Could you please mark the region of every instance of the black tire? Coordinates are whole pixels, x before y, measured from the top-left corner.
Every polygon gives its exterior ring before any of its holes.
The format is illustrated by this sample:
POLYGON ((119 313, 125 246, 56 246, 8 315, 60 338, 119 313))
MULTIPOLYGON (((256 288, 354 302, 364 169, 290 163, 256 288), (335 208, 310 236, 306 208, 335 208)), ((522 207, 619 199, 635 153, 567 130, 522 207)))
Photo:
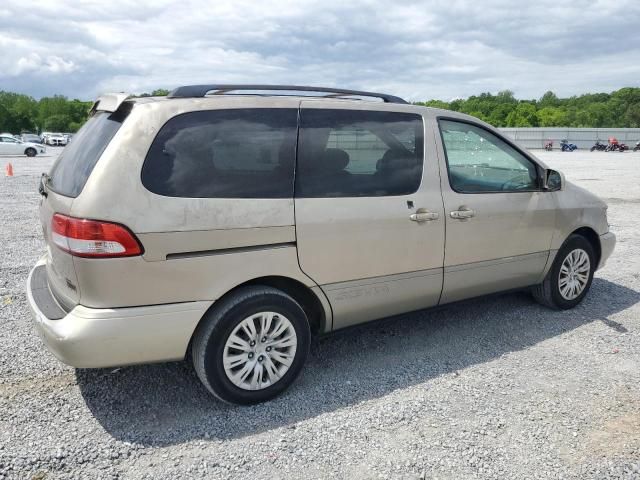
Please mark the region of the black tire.
POLYGON ((33 148, 30 147, 25 150, 25 153, 27 157, 34 157, 37 155, 37 151, 33 148))
POLYGON ((590 151, 593 152, 596 148, 597 147, 591 147, 590 151))
POLYGON ((558 251, 553 264, 547 275, 541 284, 532 287, 532 295, 539 303, 553 309, 559 309, 563 310, 573 308, 581 302, 590 289, 596 265, 596 258, 593 246, 586 238, 580 235, 574 234, 569 237, 558 251), (578 249, 584 250, 588 254, 590 266, 587 283, 581 293, 574 299, 568 300, 562 296, 559 285, 560 277, 560 271, 563 263, 569 254, 578 249))
POLYGON ((292 297, 277 289, 265 286, 249 286, 241 288, 224 298, 207 313, 197 328, 193 336, 191 353, 193 366, 200 380, 211 393, 225 402, 244 405, 258 403, 274 398, 290 386, 300 373, 307 358, 311 337, 309 323, 304 310, 292 297), (248 317, 263 311, 279 313, 290 321, 296 333, 297 343, 295 355, 290 367, 279 380, 267 387, 260 390, 246 390, 235 385, 226 374, 222 360, 226 341, 240 322, 248 317))

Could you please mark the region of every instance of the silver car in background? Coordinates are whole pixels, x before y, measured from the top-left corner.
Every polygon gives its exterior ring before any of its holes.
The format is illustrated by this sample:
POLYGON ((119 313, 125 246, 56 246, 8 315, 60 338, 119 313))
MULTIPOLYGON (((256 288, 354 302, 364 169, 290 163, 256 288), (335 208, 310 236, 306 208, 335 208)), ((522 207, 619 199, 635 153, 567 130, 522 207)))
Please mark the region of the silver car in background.
POLYGON ((312 336, 385 317, 506 290, 529 289, 540 303, 555 309, 573 308, 587 295, 594 273, 610 256, 616 241, 607 224, 606 205, 592 194, 576 186, 485 123, 468 115, 413 105, 388 94, 293 86, 196 85, 178 88, 165 98, 131 98, 124 94, 104 95, 93 105, 92 116, 42 179, 40 215, 48 250, 28 276, 27 294, 41 336, 56 357, 75 367, 99 367, 189 359, 206 388, 223 401, 246 404, 269 400, 289 386, 301 371, 312 336))
POLYGON ((39 135, 31 133, 24 133, 20 136, 20 140, 23 142, 29 143, 42 144, 43 142, 39 135))
POLYGON ((46 147, 38 143, 27 142, 20 140, 9 134, 0 134, 0 155, 25 155, 28 157, 34 157, 38 154, 46 153, 46 147))

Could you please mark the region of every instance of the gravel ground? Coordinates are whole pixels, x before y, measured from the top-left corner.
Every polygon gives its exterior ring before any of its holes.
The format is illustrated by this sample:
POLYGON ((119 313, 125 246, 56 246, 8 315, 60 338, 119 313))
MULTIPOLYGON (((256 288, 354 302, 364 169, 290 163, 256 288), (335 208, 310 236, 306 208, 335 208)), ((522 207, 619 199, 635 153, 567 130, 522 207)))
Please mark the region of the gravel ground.
POLYGON ((554 312, 535 304, 527 294, 519 293, 479 299, 438 310, 419 312, 315 340, 306 370, 293 388, 276 400, 255 407, 232 407, 209 397, 186 363, 177 363, 98 370, 78 370, 62 365, 48 352, 34 332, 23 288, 29 270, 44 249, 37 217, 39 172, 47 170, 57 152, 50 148, 51 156, 32 159, 0 157, 0 168, 12 160, 16 177, 0 179, 0 478, 147 478, 151 479, 206 478, 640 478, 640 153, 541 152, 539 156, 577 183, 597 193, 610 204, 609 219, 620 243, 606 267, 597 273, 587 299, 572 311, 554 312))

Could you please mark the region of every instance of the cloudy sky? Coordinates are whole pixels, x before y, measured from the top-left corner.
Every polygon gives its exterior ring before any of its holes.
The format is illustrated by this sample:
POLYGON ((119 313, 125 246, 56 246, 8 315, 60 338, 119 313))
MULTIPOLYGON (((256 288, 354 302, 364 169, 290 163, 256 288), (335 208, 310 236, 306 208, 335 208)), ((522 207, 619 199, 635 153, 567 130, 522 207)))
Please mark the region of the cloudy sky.
POLYGON ((436 98, 444 100, 511 88, 519 98, 538 98, 549 88, 562 96, 597 91, 611 91, 624 86, 640 86, 640 0, 540 0, 532 3, 509 0, 435 0, 431 1, 373 0, 274 1, 268 0, 135 0, 0 0, 0 90, 16 91, 39 97, 57 93, 88 100, 105 91, 141 92, 193 83, 271 83, 304 84, 386 91, 414 100, 436 98))

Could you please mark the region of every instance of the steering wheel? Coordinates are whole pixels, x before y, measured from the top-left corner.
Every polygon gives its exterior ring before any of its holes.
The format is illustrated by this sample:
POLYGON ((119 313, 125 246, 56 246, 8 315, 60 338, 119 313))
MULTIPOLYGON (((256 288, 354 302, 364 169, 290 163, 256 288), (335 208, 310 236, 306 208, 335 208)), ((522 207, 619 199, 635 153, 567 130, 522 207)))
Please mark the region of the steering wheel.
POLYGON ((524 171, 504 182, 501 186, 501 190, 521 190, 530 188, 530 179, 528 171, 524 171))

